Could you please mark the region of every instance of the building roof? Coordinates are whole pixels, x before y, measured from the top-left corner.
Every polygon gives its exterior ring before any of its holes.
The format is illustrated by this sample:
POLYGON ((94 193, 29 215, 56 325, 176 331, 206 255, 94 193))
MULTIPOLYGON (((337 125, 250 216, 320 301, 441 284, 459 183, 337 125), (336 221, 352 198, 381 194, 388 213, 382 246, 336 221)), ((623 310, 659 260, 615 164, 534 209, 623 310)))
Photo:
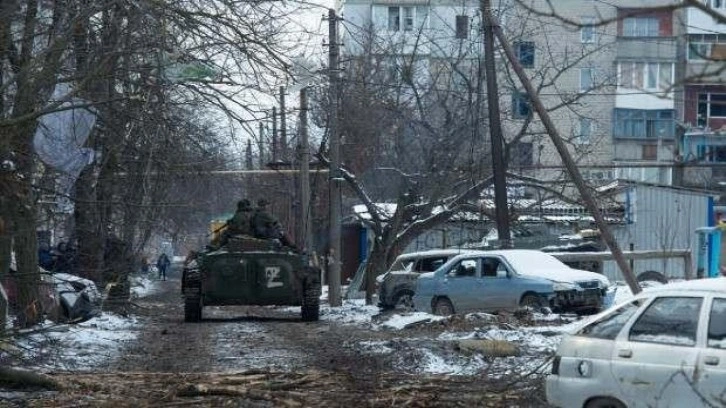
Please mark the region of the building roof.
POLYGON ((595 189, 598 193, 605 194, 619 193, 629 187, 638 186, 642 186, 658 188, 699 195, 717 197, 721 195, 721 192, 686 187, 666 185, 646 182, 621 179, 617 179, 610 183, 595 189))

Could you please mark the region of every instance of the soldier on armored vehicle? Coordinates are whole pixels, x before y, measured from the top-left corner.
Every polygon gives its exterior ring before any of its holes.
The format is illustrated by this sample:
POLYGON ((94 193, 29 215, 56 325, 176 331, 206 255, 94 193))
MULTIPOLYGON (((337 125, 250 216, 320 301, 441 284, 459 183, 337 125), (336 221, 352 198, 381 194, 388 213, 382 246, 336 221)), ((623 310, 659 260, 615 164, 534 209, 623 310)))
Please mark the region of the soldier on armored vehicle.
POLYGON ((272 239, 279 240, 282 245, 297 250, 297 248, 293 242, 287 237, 282 226, 276 218, 267 212, 266 208, 269 203, 264 198, 257 201, 257 206, 250 220, 250 225, 252 233, 255 238, 266 239, 272 239))
POLYGON ((248 200, 239 200, 236 214, 225 223, 227 227, 217 245, 211 245, 206 252, 193 256, 185 265, 182 277, 182 293, 184 297, 184 317, 187 322, 201 321, 203 308, 207 306, 256 305, 301 306, 301 320, 314 321, 319 319, 321 286, 320 269, 310 266, 306 255, 298 251, 285 235, 282 228, 275 218, 264 210, 267 204, 264 199, 259 201, 254 214, 250 214, 252 209, 248 200))
POLYGON ((251 219, 251 215, 252 209, 250 201, 246 199, 243 199, 237 202, 237 209, 233 217, 228 220, 227 221, 222 228, 225 228, 217 241, 213 240, 211 244, 214 247, 219 247, 227 245, 231 237, 242 235, 252 236, 251 219))

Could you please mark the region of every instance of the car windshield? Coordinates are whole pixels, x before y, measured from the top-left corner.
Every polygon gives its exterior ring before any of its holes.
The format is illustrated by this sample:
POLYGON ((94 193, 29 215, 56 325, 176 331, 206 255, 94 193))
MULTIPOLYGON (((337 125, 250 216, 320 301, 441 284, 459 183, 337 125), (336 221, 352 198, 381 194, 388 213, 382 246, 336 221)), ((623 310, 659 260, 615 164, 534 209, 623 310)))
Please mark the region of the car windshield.
POLYGON ((413 259, 407 258, 409 259, 398 259, 393 263, 389 269, 389 273, 391 271, 409 271, 415 260, 413 259))
POLYGON ((532 252, 514 253, 506 254, 506 259, 514 268, 516 270, 524 272, 535 269, 544 270, 553 270, 570 269, 569 267, 550 255, 536 251, 530 251, 532 252))

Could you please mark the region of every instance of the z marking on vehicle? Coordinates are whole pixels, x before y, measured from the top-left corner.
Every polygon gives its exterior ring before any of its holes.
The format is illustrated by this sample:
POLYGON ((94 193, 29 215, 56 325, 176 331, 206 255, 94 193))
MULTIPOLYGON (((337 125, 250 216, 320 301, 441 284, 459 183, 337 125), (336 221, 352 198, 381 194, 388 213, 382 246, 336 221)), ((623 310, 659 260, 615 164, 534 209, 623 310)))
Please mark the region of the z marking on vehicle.
POLYGON ((280 268, 276 266, 266 267, 265 272, 267 279, 267 288, 283 287, 283 282, 277 280, 280 276, 280 268))

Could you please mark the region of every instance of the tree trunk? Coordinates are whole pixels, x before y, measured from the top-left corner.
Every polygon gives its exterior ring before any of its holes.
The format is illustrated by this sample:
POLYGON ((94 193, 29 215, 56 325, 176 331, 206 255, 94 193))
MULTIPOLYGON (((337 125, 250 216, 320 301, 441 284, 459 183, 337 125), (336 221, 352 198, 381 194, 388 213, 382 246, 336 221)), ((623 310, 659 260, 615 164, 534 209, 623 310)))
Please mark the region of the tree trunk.
POLYGON ((96 184, 94 174, 94 167, 90 166, 82 171, 75 185, 75 235, 78 246, 78 257, 79 275, 92 280, 98 283, 102 283, 101 277, 103 247, 102 242, 99 237, 102 227, 98 214, 96 195, 96 184))
POLYGON ((38 288, 40 281, 40 273, 38 265, 38 256, 36 230, 36 206, 30 186, 23 186, 23 192, 14 203, 10 203, 10 212, 15 227, 13 240, 17 265, 18 304, 19 308, 18 322, 23 328, 40 322, 43 312, 42 308, 38 300, 38 288))

